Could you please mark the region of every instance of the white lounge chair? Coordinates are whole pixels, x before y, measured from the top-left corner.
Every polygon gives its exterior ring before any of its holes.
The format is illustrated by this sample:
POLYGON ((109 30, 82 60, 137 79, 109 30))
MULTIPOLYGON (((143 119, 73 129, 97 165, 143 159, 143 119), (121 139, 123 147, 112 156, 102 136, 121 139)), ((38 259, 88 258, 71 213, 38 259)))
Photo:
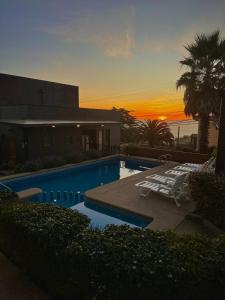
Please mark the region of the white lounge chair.
POLYGON ((180 165, 183 167, 187 167, 193 169, 190 171, 195 172, 208 172, 210 173, 215 171, 215 165, 216 157, 214 156, 213 155, 210 159, 203 164, 199 164, 187 163, 180 165))
POLYGON ((175 183, 175 179, 171 177, 167 176, 165 176, 157 174, 153 174, 146 177, 146 179, 149 179, 155 181, 159 183, 168 185, 169 186, 173 186, 175 183))
POLYGON ((184 176, 179 176, 175 181, 175 183, 171 186, 164 184, 154 182, 145 180, 140 182, 136 184, 135 185, 139 188, 141 197, 147 197, 151 192, 155 192, 167 197, 173 199, 178 207, 182 206, 181 205, 179 201, 182 197, 187 199, 188 193, 188 185, 186 181, 187 174, 186 173, 182 175, 184 176))
POLYGON ((186 163, 185 163, 181 165, 184 166, 185 166, 193 168, 201 168, 202 166, 202 164, 186 163))
POLYGON ((164 172, 166 173, 164 174, 175 176, 175 178, 179 177, 186 174, 190 172, 189 170, 189 172, 185 171, 180 171, 172 169, 170 169, 164 172))
POLYGON ((192 172, 196 170, 196 168, 184 166, 183 165, 179 165, 175 167, 172 169, 178 170, 190 172, 192 172))

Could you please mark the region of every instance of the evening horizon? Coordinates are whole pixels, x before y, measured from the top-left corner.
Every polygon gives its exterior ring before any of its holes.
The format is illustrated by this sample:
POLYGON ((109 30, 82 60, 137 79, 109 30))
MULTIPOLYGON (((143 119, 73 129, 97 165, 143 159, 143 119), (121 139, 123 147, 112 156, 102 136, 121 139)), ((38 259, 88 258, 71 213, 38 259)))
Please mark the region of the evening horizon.
POLYGON ((225 32, 225 2, 217 0, 213 3, 209 1, 191 1, 187 3, 183 1, 174 1, 170 4, 165 1, 158 3, 151 1, 99 1, 87 1, 84 5, 83 1, 48 1, 43 7, 44 1, 30 3, 24 0, 19 1, 14 0, 9 2, 2 1, 0 34, 2 42, 0 65, 1 72, 11 74, 57 82, 78 85, 80 90, 80 107, 110 109, 114 107, 122 107, 128 110, 139 119, 183 120, 187 119, 183 112, 183 90, 176 90, 176 81, 184 71, 180 69, 179 61, 185 56, 184 45, 192 41, 197 33, 210 33, 219 28, 223 37, 225 32))

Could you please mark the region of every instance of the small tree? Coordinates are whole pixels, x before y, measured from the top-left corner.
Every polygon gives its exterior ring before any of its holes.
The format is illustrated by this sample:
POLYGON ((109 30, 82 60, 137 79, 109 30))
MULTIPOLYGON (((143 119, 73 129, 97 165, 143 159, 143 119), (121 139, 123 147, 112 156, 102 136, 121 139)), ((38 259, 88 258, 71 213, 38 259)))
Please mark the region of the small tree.
POLYGON ((121 129, 121 141, 125 143, 129 143, 130 142, 134 143, 138 142, 138 124, 136 118, 130 114, 132 112, 123 108, 119 108, 113 107, 113 111, 114 110, 120 113, 121 129))
POLYGON ((143 141, 147 141, 150 147, 152 147, 160 145, 165 145, 172 146, 174 143, 174 137, 170 130, 170 129, 167 123, 162 121, 156 120, 145 120, 147 121, 140 122, 139 129, 140 134, 143 141))

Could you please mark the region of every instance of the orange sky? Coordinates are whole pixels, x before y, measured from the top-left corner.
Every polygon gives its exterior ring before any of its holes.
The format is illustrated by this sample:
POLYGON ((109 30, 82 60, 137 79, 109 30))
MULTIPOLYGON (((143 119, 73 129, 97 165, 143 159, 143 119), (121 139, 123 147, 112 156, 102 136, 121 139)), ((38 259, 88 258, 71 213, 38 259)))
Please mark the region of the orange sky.
MULTIPOLYGON (((106 98, 105 100, 101 98, 99 101, 95 101, 94 106, 95 108, 110 109, 114 106, 118 108, 122 107, 130 110, 132 115, 139 119, 150 119, 173 120, 182 120, 187 119, 184 113, 184 106, 183 102, 182 97, 183 96, 181 91, 166 95, 162 95, 155 97, 148 97, 140 99, 136 98, 129 100, 124 101, 124 99, 120 99, 106 98)), ((93 101, 88 102, 88 100, 84 102, 81 99, 80 103, 81 107, 93 108, 93 101)))
POLYGON ((193 42, 196 35, 202 33, 209 34, 217 29, 221 29, 221 36, 225 37, 225 0, 210 0, 187 1, 183 0, 165 1, 105 1, 99 0, 83 1, 79 0, 31 1, 20 0, 8 1, 1 1, 0 17, 1 23, 0 29, 1 43, 1 72, 11 74, 79 86, 80 102, 80 107, 112 109, 112 107, 129 109, 139 119, 150 119, 159 118, 167 120, 181 120, 186 118, 183 112, 183 90, 176 91, 176 82, 187 69, 181 68, 179 61, 188 55, 185 46, 193 42))

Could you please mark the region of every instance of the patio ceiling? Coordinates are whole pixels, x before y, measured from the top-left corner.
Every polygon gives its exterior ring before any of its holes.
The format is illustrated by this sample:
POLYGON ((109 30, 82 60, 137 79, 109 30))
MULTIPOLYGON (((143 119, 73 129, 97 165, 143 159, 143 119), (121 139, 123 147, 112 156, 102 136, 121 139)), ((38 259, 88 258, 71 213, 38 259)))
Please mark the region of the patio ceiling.
POLYGON ((87 121, 81 120, 6 120, 2 119, 1 121, 0 119, 0 123, 15 125, 26 127, 32 127, 55 126, 53 125, 62 126, 81 125, 106 125, 119 124, 121 123, 116 121, 88 120, 87 121))

